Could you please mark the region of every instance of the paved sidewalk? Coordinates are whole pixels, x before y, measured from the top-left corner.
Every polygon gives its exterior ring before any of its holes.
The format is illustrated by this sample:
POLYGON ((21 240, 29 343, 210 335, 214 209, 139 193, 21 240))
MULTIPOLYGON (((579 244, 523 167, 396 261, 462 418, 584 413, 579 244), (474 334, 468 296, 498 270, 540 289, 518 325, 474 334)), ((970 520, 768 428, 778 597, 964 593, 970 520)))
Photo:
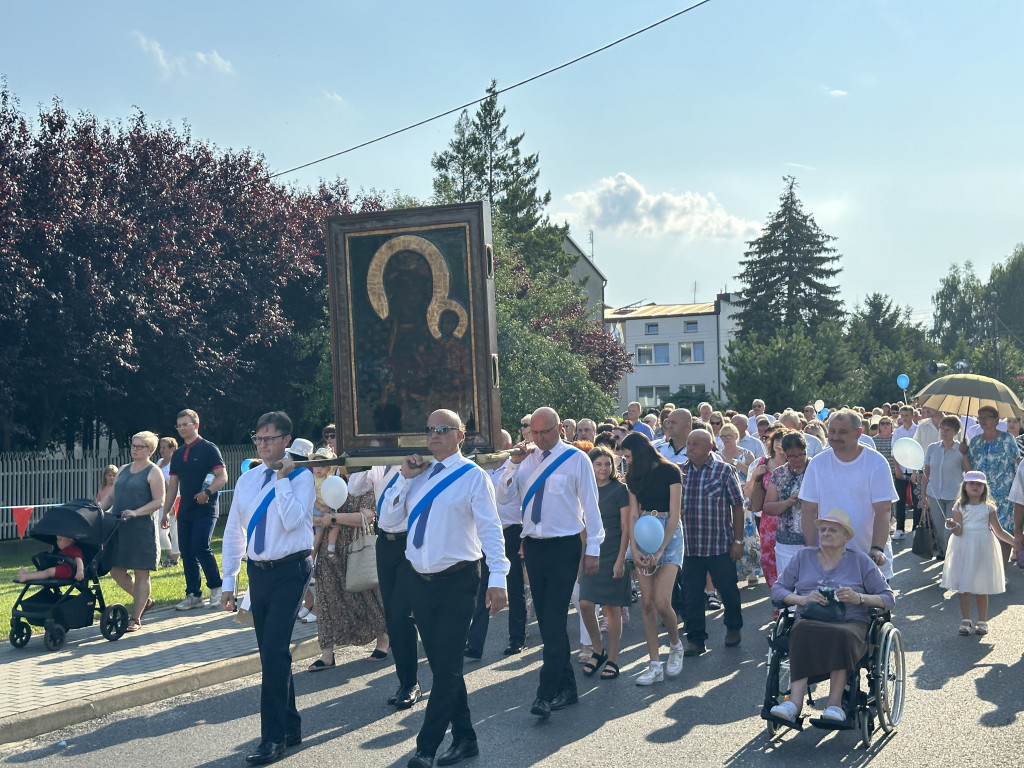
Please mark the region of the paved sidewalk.
MULTIPOLYGON (((0 648, 0 689, 6 694, 0 698, 0 743, 18 741, 114 712, 259 672, 259 662, 254 631, 235 622, 234 615, 211 607, 182 612, 171 609, 149 611, 144 618, 144 628, 111 643, 101 636, 98 622, 91 627, 69 631, 64 645, 57 653, 46 650, 42 638, 42 629, 33 627, 32 639, 20 650, 5 642, 0 648)), ((297 660, 318 654, 315 625, 296 622, 293 634, 293 655, 297 660)))

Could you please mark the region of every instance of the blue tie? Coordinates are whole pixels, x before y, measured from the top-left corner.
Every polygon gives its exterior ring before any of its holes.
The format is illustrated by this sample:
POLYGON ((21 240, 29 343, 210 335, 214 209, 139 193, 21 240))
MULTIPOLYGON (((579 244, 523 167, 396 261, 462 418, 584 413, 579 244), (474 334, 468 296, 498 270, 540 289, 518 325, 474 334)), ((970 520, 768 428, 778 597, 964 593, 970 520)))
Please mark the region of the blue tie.
MULTIPOLYGON (((413 544, 416 549, 421 548, 423 542, 426 523, 432 507, 432 502, 422 512, 419 516, 413 538, 413 544)), ((432 478, 445 468, 441 462, 435 462, 435 465, 428 479, 432 478)))
MULTIPOLYGON (((257 523, 253 536, 253 549, 256 554, 262 554, 265 547, 266 528, 269 509, 260 519, 257 523)), ((271 480, 276 471, 267 467, 264 480, 261 488, 266 486, 271 480)))
MULTIPOLYGON (((546 479, 537 490, 534 496, 532 512, 531 518, 533 523, 539 523, 541 516, 541 507, 546 483, 546 479)), ((550 456, 551 450, 543 451, 541 462, 542 463, 550 456)))

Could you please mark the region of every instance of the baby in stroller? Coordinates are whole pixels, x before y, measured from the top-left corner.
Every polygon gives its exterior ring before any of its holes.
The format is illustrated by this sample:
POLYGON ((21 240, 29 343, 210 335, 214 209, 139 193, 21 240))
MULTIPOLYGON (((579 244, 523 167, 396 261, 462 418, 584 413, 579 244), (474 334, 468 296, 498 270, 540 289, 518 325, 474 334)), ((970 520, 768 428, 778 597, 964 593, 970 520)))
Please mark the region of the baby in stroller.
POLYGON ((82 581, 85 577, 84 556, 82 551, 77 545, 74 539, 66 536, 56 535, 56 543, 60 553, 53 555, 43 555, 43 557, 50 557, 57 561, 53 567, 43 568, 41 562, 39 566, 42 570, 30 571, 20 567, 16 579, 20 583, 50 579, 71 579, 73 572, 75 580, 82 581))

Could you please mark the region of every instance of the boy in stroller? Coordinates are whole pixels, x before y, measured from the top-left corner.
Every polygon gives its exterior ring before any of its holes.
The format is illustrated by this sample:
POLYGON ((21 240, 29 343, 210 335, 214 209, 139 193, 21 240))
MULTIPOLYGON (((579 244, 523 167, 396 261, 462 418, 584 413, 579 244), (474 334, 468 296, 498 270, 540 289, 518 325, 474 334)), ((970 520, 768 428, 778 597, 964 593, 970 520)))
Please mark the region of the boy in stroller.
POLYGON ((71 537, 57 535, 55 540, 60 553, 52 556, 58 561, 54 566, 41 569, 37 571, 30 571, 20 567, 16 579, 20 583, 49 579, 71 579, 74 571, 75 581, 83 581, 85 577, 84 556, 82 551, 71 537))

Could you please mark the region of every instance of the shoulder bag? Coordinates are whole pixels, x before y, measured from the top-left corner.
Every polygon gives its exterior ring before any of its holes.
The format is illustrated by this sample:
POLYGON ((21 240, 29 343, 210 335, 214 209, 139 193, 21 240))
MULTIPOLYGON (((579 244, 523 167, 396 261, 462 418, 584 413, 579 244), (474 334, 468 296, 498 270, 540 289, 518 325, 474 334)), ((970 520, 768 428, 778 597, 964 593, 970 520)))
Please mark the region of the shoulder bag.
POLYGON ((373 533, 364 516, 362 527, 359 534, 346 548, 347 554, 345 580, 345 588, 347 592, 358 593, 379 587, 376 563, 376 549, 377 535, 373 533))

